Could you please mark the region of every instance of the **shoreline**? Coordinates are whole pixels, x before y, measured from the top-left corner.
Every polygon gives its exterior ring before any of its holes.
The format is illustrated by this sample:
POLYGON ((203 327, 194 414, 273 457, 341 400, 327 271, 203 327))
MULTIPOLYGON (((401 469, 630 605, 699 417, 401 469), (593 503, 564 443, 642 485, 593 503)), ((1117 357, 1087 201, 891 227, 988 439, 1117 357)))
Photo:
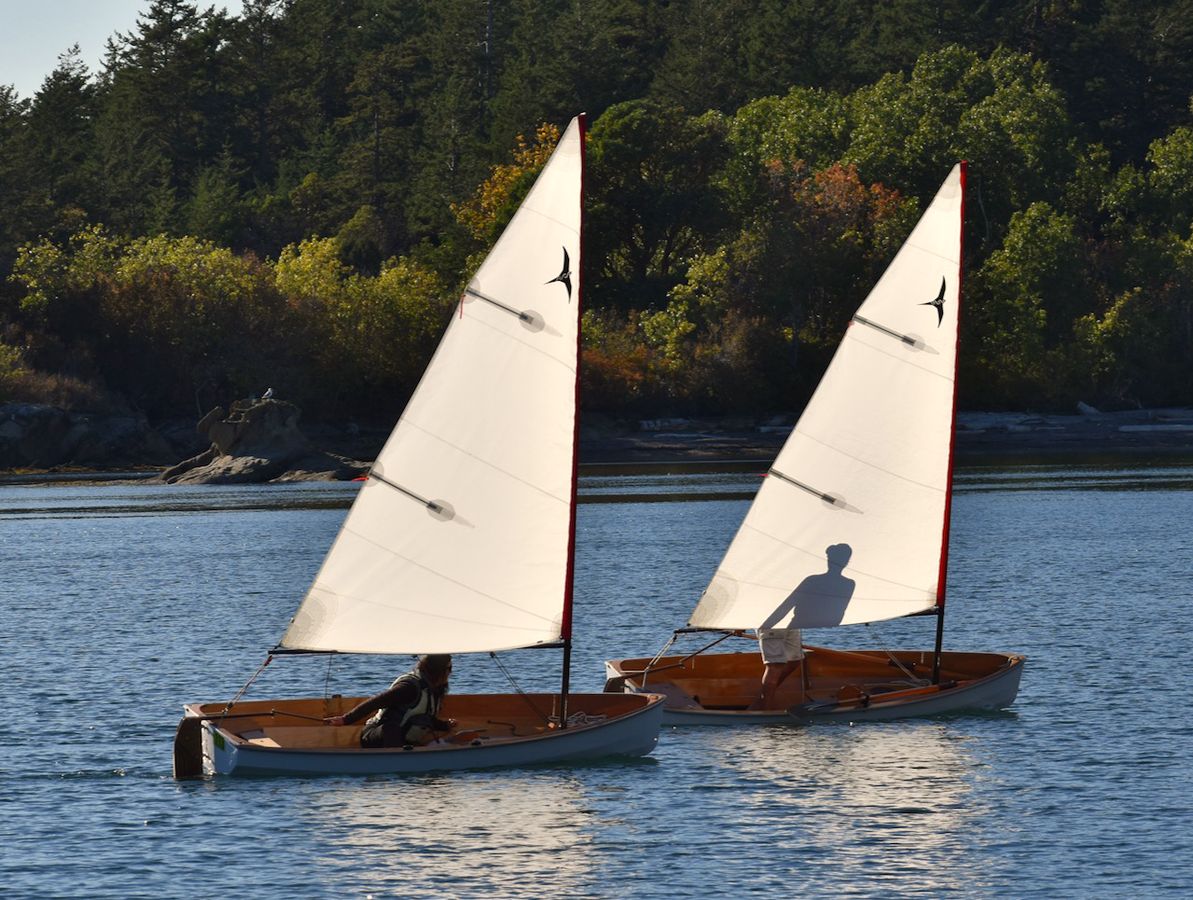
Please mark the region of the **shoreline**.
MULTIPOLYGON (((960 468, 988 465, 1091 464, 1150 459, 1172 461, 1188 458, 1193 464, 1193 409, 1167 409, 1072 415, 1017 413, 958 413, 954 459, 960 468)), ((668 419, 641 423, 637 431, 609 427, 581 432, 578 466, 584 475, 632 469, 730 470, 770 465, 789 435, 791 423, 756 426, 741 421, 668 419)), ((0 484, 127 482, 152 479, 166 467, 145 465, 116 465, 102 468, 65 466, 0 471, 0 484)), ((360 436, 349 446, 336 446, 336 432, 322 427, 313 443, 330 445, 330 452, 356 459, 372 458, 366 451, 373 445, 379 448, 385 437, 360 436)))
MULTIPOLYGON (((1072 415, 966 412, 957 415, 955 458, 959 465, 980 465, 995 462, 1019 463, 1077 461, 1113 457, 1193 458, 1193 409, 1167 409, 1072 415)), ((581 438, 580 465, 599 466, 718 463, 772 462, 786 440, 791 425, 734 430, 717 426, 714 420, 692 420, 682 428, 673 420, 668 429, 581 438)))

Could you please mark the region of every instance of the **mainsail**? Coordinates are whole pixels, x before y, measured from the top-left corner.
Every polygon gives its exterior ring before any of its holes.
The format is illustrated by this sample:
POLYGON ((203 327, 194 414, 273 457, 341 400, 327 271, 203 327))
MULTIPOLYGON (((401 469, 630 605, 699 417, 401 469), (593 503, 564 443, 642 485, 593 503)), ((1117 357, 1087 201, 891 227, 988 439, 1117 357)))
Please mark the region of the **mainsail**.
POLYGON ((855 315, 821 383, 775 461, 729 549, 691 617, 691 626, 724 629, 792 626, 816 627, 883 620, 930 610, 943 602, 954 417, 964 166, 955 167, 901 249, 855 315))
POLYGON ((570 568, 574 525, 575 447, 579 342, 583 119, 573 120, 527 197, 470 283, 423 378, 372 469, 317 576, 280 643, 291 650, 379 653, 469 652, 508 649, 552 642, 569 635, 570 568))

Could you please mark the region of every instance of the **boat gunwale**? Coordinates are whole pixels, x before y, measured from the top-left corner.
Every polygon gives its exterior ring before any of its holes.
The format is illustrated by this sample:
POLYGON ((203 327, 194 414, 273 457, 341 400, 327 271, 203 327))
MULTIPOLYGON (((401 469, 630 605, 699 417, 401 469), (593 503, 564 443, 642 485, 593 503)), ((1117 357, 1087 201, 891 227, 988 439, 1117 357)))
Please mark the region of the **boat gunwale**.
MULTIPOLYGON (((606 666, 615 669, 618 677, 632 678, 663 671, 665 667, 659 666, 652 669, 625 669, 623 663, 641 661, 646 662, 655 661, 659 663, 670 660, 680 660, 679 664, 671 663, 665 668, 681 668, 684 661, 701 656, 705 659, 720 656, 758 656, 757 651, 734 650, 726 653, 715 653, 650 657, 625 657, 606 660, 606 666)), ((836 653, 872 656, 876 661, 902 654, 931 656, 934 651, 919 649, 870 649, 838 648, 804 645, 805 651, 809 657, 818 652, 831 654, 836 653)), ((1020 653, 997 651, 942 650, 943 658, 955 655, 978 657, 994 657, 1004 660, 998 669, 976 678, 965 679, 968 683, 988 678, 1013 665, 1025 662, 1029 657, 1020 653)))
MULTIPOLYGON (((648 713, 666 700, 664 695, 647 691, 624 695, 643 698, 647 701, 639 707, 600 720, 571 725, 566 728, 547 729, 539 733, 496 737, 488 739, 478 746, 470 742, 452 743, 436 743, 406 747, 289 747, 258 744, 219 724, 225 717, 205 715, 196 708, 207 704, 195 703, 184 705, 185 718, 199 718, 203 726, 220 735, 238 750, 244 749, 254 753, 322 755, 326 756, 387 755, 436 754, 453 751, 474 751, 516 745, 585 732, 629 720, 648 713)), ((606 693, 570 694, 571 699, 589 697, 607 700, 610 695, 606 693)), ((249 716, 270 716, 269 712, 243 714, 249 716)), ((336 727, 313 723, 310 728, 336 727)), ((462 696, 483 697, 495 695, 459 695, 462 696)))
MULTIPOLYGON (((665 715, 691 719, 724 719, 747 723, 768 719, 775 722, 791 721, 810 723, 818 721, 841 720, 854 716, 861 721, 870 711, 911 710, 918 706, 928 706, 950 696, 980 691, 983 686, 1003 678, 1016 670, 1022 670, 1027 660, 1024 654, 1007 652, 950 650, 942 652, 945 660, 951 655, 994 658, 1000 661, 996 669, 974 677, 949 679, 951 683, 919 696, 909 696, 907 691, 928 689, 932 684, 902 690, 870 694, 865 704, 860 698, 834 702, 830 700, 814 701, 812 705, 820 707, 803 715, 798 713, 799 705, 765 710, 733 709, 698 707, 664 707, 665 715)), ((615 678, 623 678, 623 693, 640 693, 631 680, 646 673, 640 669, 627 673, 623 666, 625 662, 651 659, 626 657, 606 661, 608 669, 616 672, 615 678)), ((876 661, 888 656, 902 654, 931 656, 933 652, 924 650, 868 650, 842 650, 843 653, 870 656, 876 661)), ((706 654, 705 658, 716 656, 758 656, 748 650, 719 654, 706 654)), ((832 651, 838 648, 821 648, 808 646, 807 651, 832 651)), ((661 663, 669 659, 687 659, 682 656, 656 658, 661 663)), ((671 680, 661 674, 660 679, 664 684, 671 680)), ((964 712, 968 707, 957 707, 956 712, 964 712)), ((651 689, 645 688, 640 692, 647 693, 651 689)))

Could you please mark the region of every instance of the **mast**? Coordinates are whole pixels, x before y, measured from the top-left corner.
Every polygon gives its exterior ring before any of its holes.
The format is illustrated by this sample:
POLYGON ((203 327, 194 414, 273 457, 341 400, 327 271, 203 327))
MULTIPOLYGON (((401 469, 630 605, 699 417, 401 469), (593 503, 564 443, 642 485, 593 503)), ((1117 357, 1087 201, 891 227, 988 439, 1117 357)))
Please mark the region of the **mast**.
POLYGON ((932 681, 939 684, 943 637, 948 557, 951 531, 951 509, 955 452, 957 396, 957 373, 959 362, 960 336, 960 316, 963 287, 965 203, 967 183, 967 161, 960 162, 960 182, 961 190, 959 240, 959 257, 957 277, 957 304, 958 326, 955 340, 957 351, 954 357, 953 388, 953 398, 949 434, 949 445, 939 574, 938 578, 936 612, 937 618, 932 681))
POLYGON ((578 492, 578 458, 581 375, 582 322, 584 291, 584 211, 586 156, 586 114, 582 113, 576 117, 579 132, 580 164, 579 205, 580 209, 577 271, 576 312, 577 320, 575 358, 575 392, 572 457, 572 467, 567 559, 561 627, 563 651, 560 697, 560 728, 567 728, 574 585, 576 522, 576 511, 578 492))

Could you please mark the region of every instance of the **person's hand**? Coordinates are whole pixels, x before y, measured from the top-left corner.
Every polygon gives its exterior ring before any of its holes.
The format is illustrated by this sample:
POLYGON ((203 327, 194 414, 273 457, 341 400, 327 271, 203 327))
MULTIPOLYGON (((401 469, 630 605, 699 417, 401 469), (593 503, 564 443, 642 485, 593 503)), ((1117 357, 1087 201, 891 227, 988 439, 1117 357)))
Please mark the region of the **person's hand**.
POLYGON ((325 725, 338 726, 342 726, 346 724, 344 715, 338 715, 336 716, 325 717, 323 721, 325 725))

